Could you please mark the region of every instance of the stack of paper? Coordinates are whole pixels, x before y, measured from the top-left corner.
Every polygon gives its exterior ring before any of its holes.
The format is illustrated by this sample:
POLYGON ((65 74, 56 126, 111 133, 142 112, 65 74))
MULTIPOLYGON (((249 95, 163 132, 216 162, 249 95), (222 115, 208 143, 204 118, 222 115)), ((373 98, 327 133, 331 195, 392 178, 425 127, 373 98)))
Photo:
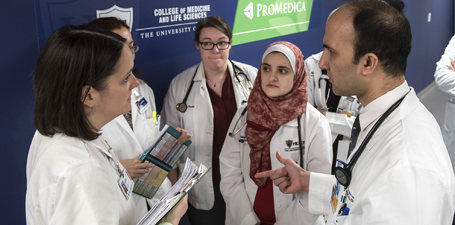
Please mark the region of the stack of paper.
POLYGON ((161 197, 161 198, 150 210, 141 220, 137 225, 152 225, 156 224, 160 220, 178 203, 180 199, 184 197, 193 186, 207 173, 208 169, 203 165, 197 166, 187 158, 184 170, 180 178, 168 192, 161 197))

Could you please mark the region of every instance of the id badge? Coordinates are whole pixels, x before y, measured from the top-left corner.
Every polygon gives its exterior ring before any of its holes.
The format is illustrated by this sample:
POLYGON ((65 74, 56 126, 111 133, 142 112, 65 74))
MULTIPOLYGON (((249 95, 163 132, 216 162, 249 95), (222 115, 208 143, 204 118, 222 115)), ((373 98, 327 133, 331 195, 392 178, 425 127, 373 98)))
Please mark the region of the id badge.
POLYGON ((331 206, 332 210, 331 210, 329 215, 327 219, 327 224, 332 225, 337 225, 337 215, 336 213, 338 209, 338 205, 339 203, 338 199, 338 195, 340 191, 340 183, 336 182, 338 183, 332 187, 331 206))
POLYGON ((120 179, 119 177, 118 184, 122 192, 127 200, 131 197, 134 185, 134 182, 127 171, 122 165, 123 164, 119 163, 119 169, 121 172, 120 179))
POLYGON ((150 105, 145 98, 146 97, 142 97, 137 101, 136 102, 136 103, 139 113, 142 114, 150 107, 150 105))

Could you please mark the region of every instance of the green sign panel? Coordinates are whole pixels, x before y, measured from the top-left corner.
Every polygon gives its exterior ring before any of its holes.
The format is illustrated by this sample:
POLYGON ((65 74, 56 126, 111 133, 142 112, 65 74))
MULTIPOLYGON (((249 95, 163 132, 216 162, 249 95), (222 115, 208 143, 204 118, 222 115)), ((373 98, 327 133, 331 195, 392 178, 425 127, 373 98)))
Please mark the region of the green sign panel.
POLYGON ((307 31, 308 29, 313 0, 276 0, 272 1, 268 0, 238 0, 238 3, 233 28, 233 45, 241 44, 300 32, 307 31))

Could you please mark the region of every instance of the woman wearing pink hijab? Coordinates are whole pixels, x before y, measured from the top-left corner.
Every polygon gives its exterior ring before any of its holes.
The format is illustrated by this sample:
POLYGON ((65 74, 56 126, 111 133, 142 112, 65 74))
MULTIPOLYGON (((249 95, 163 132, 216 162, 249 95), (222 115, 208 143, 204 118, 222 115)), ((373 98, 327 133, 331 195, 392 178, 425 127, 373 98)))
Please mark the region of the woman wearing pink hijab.
POLYGON ((293 159, 305 169, 329 174, 331 170, 332 153, 330 129, 326 118, 307 102, 307 76, 304 66, 304 58, 299 48, 288 42, 280 41, 270 44, 263 55, 256 79, 246 107, 239 108, 230 126, 220 157, 221 182, 220 187, 227 206, 226 224, 324 224, 322 216, 308 214, 308 193, 304 192, 292 195, 283 193, 274 185, 270 179, 257 179, 253 176, 259 172, 279 168, 283 166, 275 157, 277 151, 282 155, 293 159))

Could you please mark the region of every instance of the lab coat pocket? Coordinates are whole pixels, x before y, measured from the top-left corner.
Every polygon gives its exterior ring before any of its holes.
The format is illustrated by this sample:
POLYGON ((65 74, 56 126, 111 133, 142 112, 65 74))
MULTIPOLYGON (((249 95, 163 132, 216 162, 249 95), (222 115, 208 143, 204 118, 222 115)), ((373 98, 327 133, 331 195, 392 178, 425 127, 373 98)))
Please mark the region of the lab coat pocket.
POLYGON ((159 124, 154 123, 153 119, 144 119, 145 130, 147 139, 147 146, 149 146, 153 143, 158 132, 159 124))
POLYGON ((336 224, 340 225, 344 225, 347 224, 348 216, 346 215, 343 216, 339 215, 339 217, 338 215, 336 219, 337 223, 336 224))

